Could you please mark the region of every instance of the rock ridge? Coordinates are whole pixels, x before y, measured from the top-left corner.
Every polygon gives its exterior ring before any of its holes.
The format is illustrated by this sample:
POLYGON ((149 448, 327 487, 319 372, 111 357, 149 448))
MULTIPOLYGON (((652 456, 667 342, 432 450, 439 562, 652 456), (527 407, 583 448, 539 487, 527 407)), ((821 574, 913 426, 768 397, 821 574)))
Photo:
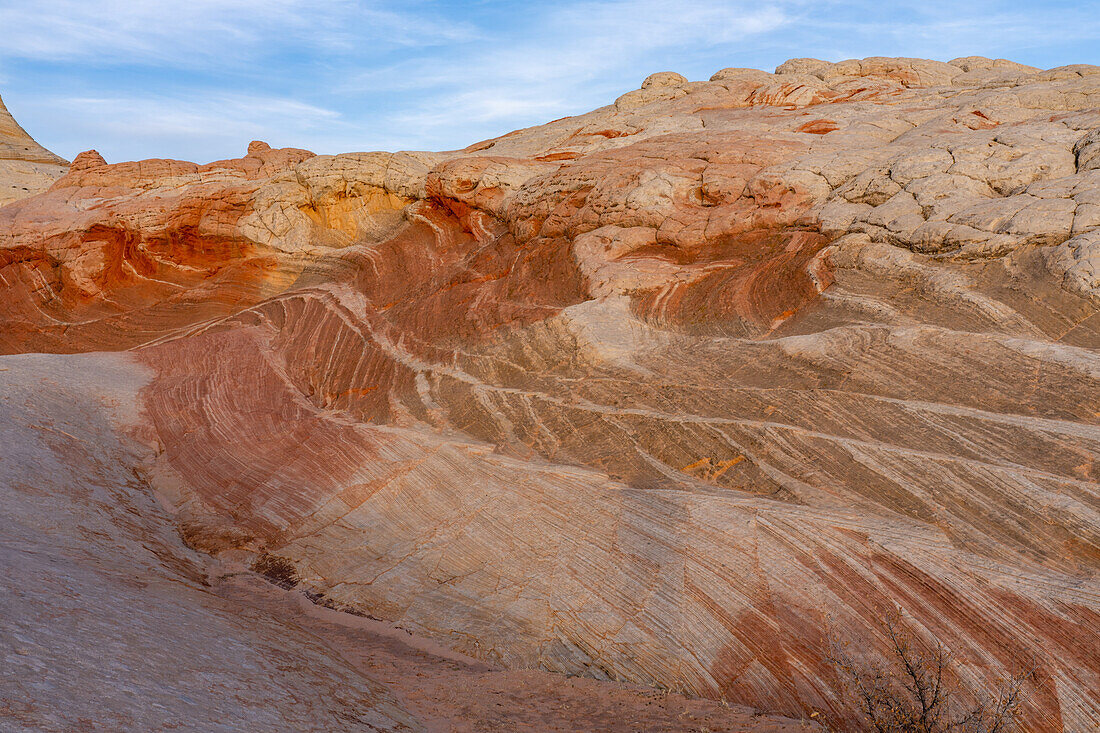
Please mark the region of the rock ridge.
POLYGON ((68 162, 39 145, 14 119, 0 97, 0 206, 30 195, 34 195, 48 188, 51 182, 62 175, 68 162))

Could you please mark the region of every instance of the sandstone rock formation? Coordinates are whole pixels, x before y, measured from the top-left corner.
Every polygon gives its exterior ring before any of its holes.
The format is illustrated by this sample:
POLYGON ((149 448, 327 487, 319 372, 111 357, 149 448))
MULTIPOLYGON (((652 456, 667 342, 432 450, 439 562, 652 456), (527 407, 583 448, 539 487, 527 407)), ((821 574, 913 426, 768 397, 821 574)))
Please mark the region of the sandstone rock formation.
POLYGON ((38 144, 16 122, 0 98, 0 206, 22 198, 42 192, 64 173, 67 162, 38 144))
MULTIPOLYGON (((960 696, 976 695, 1022 667, 1037 671, 1022 719, 1027 730, 1094 731, 1100 720, 1100 66, 1044 70, 974 56, 948 62, 875 58, 837 63, 795 58, 775 70, 722 69, 707 83, 659 72, 609 106, 446 153, 356 153, 329 157, 253 144, 245 158, 202 165, 167 160, 111 165, 86 154, 46 193, 0 208, 0 348, 7 352, 124 350, 135 414, 127 433, 147 451, 130 461, 161 498, 189 546, 222 557, 278 557, 317 601, 384 619, 493 664, 642 683, 853 727, 858 719, 825 655, 830 640, 846 643, 871 665, 886 652, 879 617, 895 606, 918 636, 943 643, 958 658, 960 696)), ((72 357, 72 370, 101 356, 72 357)))
POLYGON ((0 577, 0 729, 7 731, 139 730, 282 731, 679 730, 790 732, 807 729, 801 723, 640 687, 564 678, 545 672, 516 673, 426 644, 381 623, 321 608, 248 574, 238 557, 220 563, 183 545, 170 517, 132 467, 148 459, 148 448, 124 433, 139 420, 134 388, 150 376, 124 354, 84 356, 30 355, 0 358, 0 562, 5 571, 0 577))

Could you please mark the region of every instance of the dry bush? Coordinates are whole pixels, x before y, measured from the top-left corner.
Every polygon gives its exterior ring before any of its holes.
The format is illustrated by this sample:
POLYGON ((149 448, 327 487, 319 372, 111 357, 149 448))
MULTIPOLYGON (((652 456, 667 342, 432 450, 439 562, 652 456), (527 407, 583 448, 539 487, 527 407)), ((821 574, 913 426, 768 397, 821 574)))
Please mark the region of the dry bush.
POLYGON ((1033 673, 1029 671, 1015 674, 995 692, 973 704, 966 704, 967 695, 959 694, 955 661, 941 644, 927 645, 920 643, 902 624, 899 612, 884 614, 883 628, 890 645, 889 664, 884 668, 855 662, 840 645, 834 643, 830 660, 844 681, 849 699, 861 712, 869 729, 881 733, 1007 733, 1015 728, 1016 717, 1027 696, 1025 685, 1033 673))

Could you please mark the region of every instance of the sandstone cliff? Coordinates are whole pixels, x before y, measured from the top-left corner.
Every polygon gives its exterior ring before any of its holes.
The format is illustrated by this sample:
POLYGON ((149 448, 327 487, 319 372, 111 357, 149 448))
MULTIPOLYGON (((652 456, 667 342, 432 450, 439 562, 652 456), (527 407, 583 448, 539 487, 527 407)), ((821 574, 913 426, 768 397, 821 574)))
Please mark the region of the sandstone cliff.
POLYGON ((886 650, 877 618, 895 606, 918 635, 944 643, 961 662, 959 686, 978 692, 1020 667, 1037 670, 1023 722, 1031 730, 1089 731, 1100 722, 1100 66, 1039 69, 974 56, 945 63, 914 59, 790 60, 775 71, 723 69, 706 82, 660 72, 607 107, 445 153, 357 153, 326 157, 254 143, 244 158, 202 165, 164 160, 112 165, 86 153, 47 192, 0 208, 0 349, 6 352, 124 350, 141 419, 134 433, 152 453, 134 465, 168 505, 187 543, 208 553, 280 556, 315 599, 391 621, 491 663, 638 682, 851 726, 856 719, 824 654, 829 638, 848 642, 870 664, 886 650))
POLYGON ((68 162, 37 144, 16 122, 0 98, 0 206, 22 198, 42 192, 64 173, 68 162))

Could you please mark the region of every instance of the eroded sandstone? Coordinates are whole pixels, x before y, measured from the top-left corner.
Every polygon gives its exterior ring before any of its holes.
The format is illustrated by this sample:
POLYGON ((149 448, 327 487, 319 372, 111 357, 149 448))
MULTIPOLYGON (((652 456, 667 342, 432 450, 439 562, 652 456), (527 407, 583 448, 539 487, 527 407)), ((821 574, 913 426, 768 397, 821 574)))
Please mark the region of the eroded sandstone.
POLYGON ((246 158, 203 165, 161 160, 111 166, 84 155, 48 192, 0 208, 1 346, 6 352, 130 350, 152 375, 141 391, 142 439, 156 451, 143 468, 193 545, 211 553, 278 554, 317 598, 388 620, 494 663, 644 683, 850 726, 858 719, 824 653, 830 638, 849 642, 870 664, 886 650, 878 618, 895 606, 920 636, 941 641, 960 659, 960 696, 975 695, 1021 667, 1037 670, 1022 721, 1028 729, 1080 731, 1100 726, 1100 462, 1100 174, 1095 165, 1100 116, 1100 67, 1045 69, 974 57, 944 63, 911 59, 790 60, 774 72, 726 68, 704 83, 661 72, 607 107, 445 153, 355 153, 330 157, 252 145, 246 158))
POLYGON ((0 98, 0 207, 12 202, 44 191, 55 180, 65 173, 66 161, 38 144, 14 119, 0 98))

